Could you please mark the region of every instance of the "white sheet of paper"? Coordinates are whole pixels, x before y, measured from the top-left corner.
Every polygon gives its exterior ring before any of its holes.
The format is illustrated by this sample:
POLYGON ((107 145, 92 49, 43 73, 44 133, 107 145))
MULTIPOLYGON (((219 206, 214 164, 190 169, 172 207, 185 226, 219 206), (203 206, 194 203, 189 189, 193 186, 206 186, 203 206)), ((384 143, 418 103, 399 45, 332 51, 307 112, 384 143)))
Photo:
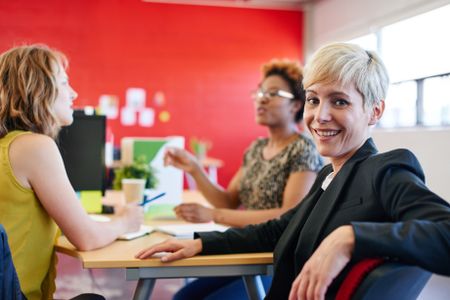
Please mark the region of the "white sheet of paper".
POLYGON ((163 232, 181 239, 192 239, 194 235, 194 232, 199 232, 218 231, 222 232, 226 231, 229 227, 213 223, 205 223, 195 224, 178 224, 160 225, 155 227, 154 230, 163 232))
POLYGON ((145 225, 141 225, 141 227, 138 231, 126 233, 118 237, 118 240, 131 240, 145 235, 148 234, 154 230, 155 229, 151 226, 145 225))

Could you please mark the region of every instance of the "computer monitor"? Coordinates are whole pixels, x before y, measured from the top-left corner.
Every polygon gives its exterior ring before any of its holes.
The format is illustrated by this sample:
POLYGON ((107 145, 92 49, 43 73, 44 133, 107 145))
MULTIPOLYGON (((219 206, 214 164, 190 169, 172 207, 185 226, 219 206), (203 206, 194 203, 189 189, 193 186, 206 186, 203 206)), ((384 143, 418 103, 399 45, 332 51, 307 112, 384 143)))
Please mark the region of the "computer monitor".
POLYGON ((101 191, 104 195, 106 170, 105 161, 105 140, 106 120, 105 116, 91 115, 87 115, 77 111, 74 115, 74 122, 69 126, 62 128, 58 138, 58 144, 69 179, 75 191, 101 191))

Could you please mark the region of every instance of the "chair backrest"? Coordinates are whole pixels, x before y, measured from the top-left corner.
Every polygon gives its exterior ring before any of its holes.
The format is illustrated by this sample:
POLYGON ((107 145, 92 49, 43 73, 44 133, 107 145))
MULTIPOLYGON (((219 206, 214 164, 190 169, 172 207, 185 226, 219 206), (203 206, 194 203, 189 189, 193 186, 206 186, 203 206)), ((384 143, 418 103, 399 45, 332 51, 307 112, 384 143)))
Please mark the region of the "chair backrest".
POLYGON ((0 299, 11 300, 17 300, 26 299, 21 290, 20 285, 15 268, 13 262, 9 246, 6 232, 3 226, 0 224, 0 284, 0 299))
POLYGON ((369 259, 362 261, 353 267, 349 274, 339 289, 336 299, 343 300, 376 300, 380 299, 387 300, 410 299, 416 299, 424 287, 431 276, 431 273, 415 266, 407 265, 401 263, 385 261, 381 259, 369 259), (359 282, 355 282, 354 277, 359 277, 359 282), (362 276, 360 275, 366 273, 362 276))
MULTIPOLYGON (((21 290, 20 285, 16 271, 13 262, 8 242, 7 234, 2 224, 0 224, 0 299, 3 300, 27 300, 27 299, 21 290)), ((103 296, 97 294, 89 293, 85 294, 81 294, 69 300, 106 300, 103 296)))

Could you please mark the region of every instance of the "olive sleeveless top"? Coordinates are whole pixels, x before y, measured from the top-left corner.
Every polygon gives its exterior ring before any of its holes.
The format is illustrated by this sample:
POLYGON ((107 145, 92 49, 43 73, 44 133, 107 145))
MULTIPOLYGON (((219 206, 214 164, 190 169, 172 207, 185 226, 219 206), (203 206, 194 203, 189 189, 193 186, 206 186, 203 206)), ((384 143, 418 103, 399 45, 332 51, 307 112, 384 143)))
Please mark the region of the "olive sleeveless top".
POLYGON ((55 290, 56 262, 56 256, 54 250, 54 245, 59 232, 55 223, 49 216, 32 189, 23 187, 14 176, 9 157, 9 147, 17 136, 31 133, 22 131, 12 131, 0 139, 0 222, 5 227, 8 237, 14 263, 20 282, 21 288, 28 300, 51 299, 55 290))

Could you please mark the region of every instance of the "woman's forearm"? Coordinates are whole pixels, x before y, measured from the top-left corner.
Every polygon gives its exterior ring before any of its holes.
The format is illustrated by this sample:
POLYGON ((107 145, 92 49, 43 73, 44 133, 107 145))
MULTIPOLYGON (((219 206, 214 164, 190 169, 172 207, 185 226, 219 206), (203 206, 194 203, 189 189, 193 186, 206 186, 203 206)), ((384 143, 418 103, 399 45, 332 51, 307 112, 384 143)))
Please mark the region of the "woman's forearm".
POLYGON ((275 209, 255 210, 246 210, 224 209, 215 209, 213 215, 214 222, 234 227, 243 227, 252 224, 258 224, 273 219, 277 218, 283 214, 287 210, 283 208, 273 208, 275 209))
POLYGON ((209 202, 215 207, 220 208, 234 208, 232 202, 233 204, 230 193, 220 186, 212 182, 211 181, 205 171, 201 167, 199 169, 192 173, 191 174, 196 183, 198 189, 203 195, 207 200, 209 202))

